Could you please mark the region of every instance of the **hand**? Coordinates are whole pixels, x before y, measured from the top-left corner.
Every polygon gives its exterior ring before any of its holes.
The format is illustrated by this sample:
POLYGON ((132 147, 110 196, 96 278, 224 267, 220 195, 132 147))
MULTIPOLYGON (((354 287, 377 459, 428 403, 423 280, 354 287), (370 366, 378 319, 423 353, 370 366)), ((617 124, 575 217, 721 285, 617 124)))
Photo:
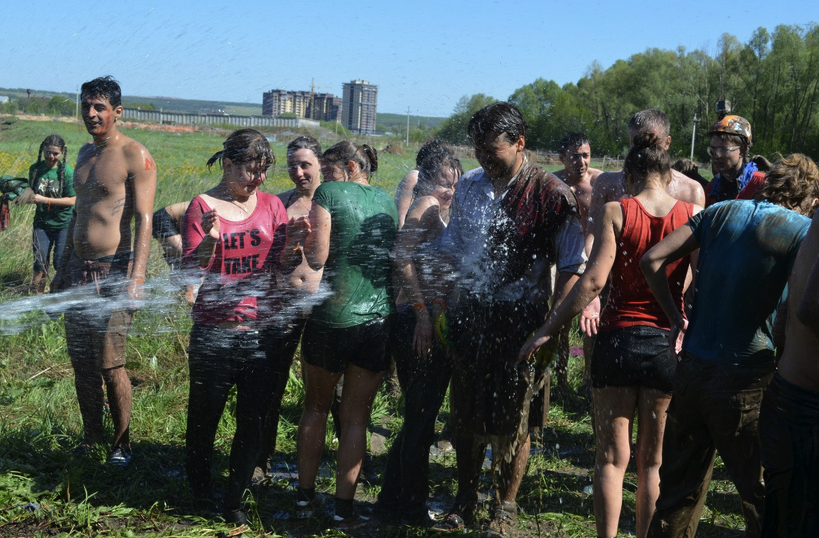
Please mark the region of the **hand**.
POLYGON ((220 239, 220 223, 218 214, 215 209, 212 209, 202 214, 201 222, 201 226, 204 232, 213 239, 217 241, 220 239))
POLYGON ((523 346, 515 362, 516 366, 524 361, 530 361, 537 351, 550 340, 551 336, 549 335, 540 335, 540 330, 538 332, 529 337, 523 346))
POLYGON ((289 220, 287 228, 287 237, 286 242, 291 249, 295 249, 301 247, 307 236, 312 230, 309 219, 307 215, 296 217, 294 217, 289 220))
POLYGON ((431 319, 428 311, 426 308, 416 313, 416 323, 413 341, 413 348, 421 359, 428 360, 431 354, 433 342, 433 329, 431 319))
POLYGON ((673 356, 679 360, 679 356, 681 352, 683 340, 688 327, 688 321, 684 317, 681 324, 672 324, 668 338, 669 346, 673 351, 673 356))
POLYGON ((581 331, 590 337, 596 335, 599 327, 600 313, 600 299, 598 295, 581 311, 580 318, 580 325, 581 331))
POLYGON ((127 286, 128 297, 131 303, 129 308, 135 310, 138 308, 138 304, 141 303, 144 297, 144 285, 142 279, 130 279, 127 286))

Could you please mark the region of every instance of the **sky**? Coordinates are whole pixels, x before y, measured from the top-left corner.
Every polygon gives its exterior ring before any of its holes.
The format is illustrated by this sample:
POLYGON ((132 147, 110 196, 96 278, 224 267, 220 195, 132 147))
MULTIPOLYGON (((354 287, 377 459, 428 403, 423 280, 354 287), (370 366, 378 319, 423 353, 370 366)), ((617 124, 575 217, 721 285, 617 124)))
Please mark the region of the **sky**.
POLYGON ((425 116, 450 116, 460 97, 480 93, 505 100, 517 89, 541 77, 562 84, 579 81, 595 61, 604 68, 649 48, 703 50, 714 55, 721 34, 729 32, 745 44, 760 25, 772 32, 780 24, 805 26, 819 20, 816 0, 716 2, 712 0, 689 0, 685 2, 553 2, 549 0, 440 0, 339 2, 322 0, 162 1, 95 2, 30 0, 23 2, 3 2, 0 41, 0 87, 75 93, 82 82, 108 73, 120 81, 124 95, 170 97, 261 104, 263 92, 273 89, 309 90, 313 81, 318 92, 342 95, 342 83, 361 78, 378 86, 378 111, 425 116))

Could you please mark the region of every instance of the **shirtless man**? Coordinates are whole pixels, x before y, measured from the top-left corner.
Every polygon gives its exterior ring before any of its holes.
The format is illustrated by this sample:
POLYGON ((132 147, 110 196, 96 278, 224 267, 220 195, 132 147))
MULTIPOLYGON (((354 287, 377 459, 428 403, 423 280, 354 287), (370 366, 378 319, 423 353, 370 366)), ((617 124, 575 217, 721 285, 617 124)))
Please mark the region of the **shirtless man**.
MULTIPOLYGON (((282 314, 280 319, 282 323, 281 338, 271 350, 276 363, 273 396, 263 432, 263 445, 257 461, 257 467, 266 472, 268 467, 268 461, 275 451, 281 402, 289 376, 290 366, 301 336, 312 302, 312 296, 318 292, 323 270, 315 271, 309 267, 302 254, 301 263, 290 273, 280 277, 287 279, 285 286, 285 295, 282 299, 282 314)), ((320 165, 321 147, 313 137, 299 136, 287 145, 287 158, 288 174, 296 187, 278 195, 285 207, 290 221, 309 214, 312 204, 312 198, 321 181, 320 165)))
POLYGON ((575 194, 581 219, 585 233, 592 196, 593 187, 597 179, 603 172, 590 166, 591 159, 590 142, 586 135, 572 132, 566 135, 560 143, 559 158, 565 169, 556 171, 555 175, 566 183, 575 194))
MULTIPOLYGON (((585 134, 571 132, 564 137, 560 144, 559 158, 565 169, 556 171, 554 174, 570 187, 576 198, 584 233, 585 235, 594 184, 603 171, 590 167, 591 158, 590 141, 585 134)), ((565 325, 558 334, 557 353, 555 368, 558 387, 564 394, 568 392, 567 372, 569 353, 569 337, 570 325, 565 325)), ((593 347, 593 337, 589 335, 584 335, 584 355, 585 366, 584 371, 588 371, 593 347)), ((588 378, 584 374, 584 381, 588 378)))
POLYGON ((156 183, 156 166, 150 154, 142 145, 118 131, 117 121, 123 111, 119 84, 109 76, 83 83, 81 90, 81 108, 84 124, 93 141, 80 148, 73 181, 77 195, 74 215, 71 222, 65 252, 51 288, 57 292, 74 286, 83 298, 81 306, 65 312, 65 324, 67 347, 75 374, 75 385, 84 427, 84 445, 103 442, 103 425, 104 383, 114 425, 114 438, 109 463, 126 467, 131 457, 129 431, 132 391, 130 381, 125 369, 125 343, 137 302, 143 298, 143 287, 150 246, 152 217, 156 183), (134 238, 130 230, 134 220, 134 238))
MULTIPOLYGON (((819 493, 814 478, 819 468, 816 458, 816 442, 814 433, 819 427, 819 320, 819 212, 815 212, 806 236, 802 243, 789 280, 788 317, 784 352, 780 358, 777 371, 763 399, 759 420, 762 463, 764 468, 765 496, 762 529, 762 536, 819 536, 819 514, 815 511, 819 498, 819 493)), ((813 174, 818 173, 814 165, 813 174)))
MULTIPOLYGON (((627 195, 622 171, 601 173, 595 181, 586 226, 586 252, 589 256, 593 246, 596 227, 595 220, 601 213, 603 207, 607 202, 619 200, 627 195)), ((670 121, 666 114, 656 109, 646 109, 635 114, 629 121, 628 126, 630 143, 639 134, 646 132, 653 132, 660 140, 664 140, 664 146, 666 150, 671 146, 670 121)), ((698 182, 675 170, 672 170, 672 179, 666 190, 675 199, 704 207, 706 202, 704 189, 698 182)), ((589 334, 596 334, 601 306, 598 297, 581 313, 581 330, 589 334)))

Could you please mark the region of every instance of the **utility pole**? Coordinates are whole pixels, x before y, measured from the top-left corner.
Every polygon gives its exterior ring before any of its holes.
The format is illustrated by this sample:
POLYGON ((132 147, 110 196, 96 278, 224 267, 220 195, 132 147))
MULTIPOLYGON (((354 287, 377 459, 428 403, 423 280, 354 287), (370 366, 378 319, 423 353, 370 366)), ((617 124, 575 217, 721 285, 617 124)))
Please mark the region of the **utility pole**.
POLYGON ((408 105, 407 114, 407 126, 406 141, 406 145, 409 146, 409 130, 410 112, 410 108, 408 105))
POLYGON ((690 160, 692 160, 693 161, 695 141, 697 122, 701 120, 698 118, 696 112, 693 119, 693 127, 691 143, 690 160))

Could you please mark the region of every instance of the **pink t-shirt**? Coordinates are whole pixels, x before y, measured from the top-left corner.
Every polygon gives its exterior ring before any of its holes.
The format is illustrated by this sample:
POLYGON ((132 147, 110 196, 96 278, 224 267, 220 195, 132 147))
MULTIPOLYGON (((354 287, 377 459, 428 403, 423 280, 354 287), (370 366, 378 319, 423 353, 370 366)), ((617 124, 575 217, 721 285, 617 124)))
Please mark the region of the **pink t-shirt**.
POLYGON ((286 234, 287 213, 279 197, 257 190, 257 204, 252 214, 242 221, 232 221, 219 217, 221 236, 210 264, 204 267, 199 265, 196 250, 206 234, 201 227, 201 214, 212 209, 201 196, 194 197, 184 217, 183 244, 184 254, 183 266, 191 275, 204 273, 204 279, 192 311, 193 321, 198 324, 213 325, 230 322, 249 322, 255 325, 265 325, 277 309, 276 278, 275 270, 278 265, 286 234))

